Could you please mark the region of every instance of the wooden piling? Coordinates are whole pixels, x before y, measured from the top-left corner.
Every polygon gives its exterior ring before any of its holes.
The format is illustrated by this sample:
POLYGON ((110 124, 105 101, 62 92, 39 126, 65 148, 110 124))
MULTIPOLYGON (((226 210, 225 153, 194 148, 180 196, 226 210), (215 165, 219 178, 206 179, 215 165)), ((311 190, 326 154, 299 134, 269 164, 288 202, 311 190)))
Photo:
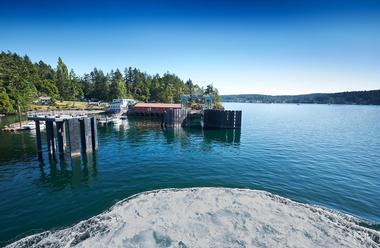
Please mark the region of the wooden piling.
POLYGON ((241 120, 242 112, 240 111, 233 111, 227 110, 229 111, 215 110, 205 110, 204 113, 204 128, 208 128, 227 129, 240 129, 241 127, 241 120))
POLYGON ((36 136, 37 150, 38 158, 41 159, 42 159, 42 147, 41 138, 40 121, 38 120, 35 121, 36 131, 36 136))
POLYGON ((46 121, 46 130, 47 142, 49 155, 55 155, 55 146, 54 129, 54 125, 53 121, 46 121))
POLYGON ((164 112, 163 121, 163 126, 167 127, 182 126, 184 121, 187 117, 190 112, 190 110, 188 109, 169 109, 164 112))
POLYGON ((81 151, 86 152, 92 151, 97 149, 98 145, 96 119, 95 117, 90 118, 81 116, 80 117, 66 116, 31 116, 27 119, 35 121, 36 126, 37 152, 42 159, 41 131, 40 133, 40 121, 45 121, 46 125, 46 134, 49 154, 55 158, 55 151, 57 149, 60 157, 64 157, 65 153, 69 150, 71 157, 80 156, 81 151), (55 134, 57 139, 57 148, 55 146, 55 134), (54 131, 56 128, 56 134, 54 131))
POLYGON ((78 121, 80 121, 80 130, 81 136, 80 134, 81 139, 81 143, 82 151, 84 152, 88 152, 92 151, 92 147, 91 128, 91 123, 89 118, 84 118, 78 121))
POLYGON ((97 122, 95 117, 92 117, 91 120, 91 130, 92 146, 93 150, 97 150, 98 149, 98 145, 97 130, 97 122))
POLYGON ((65 147, 66 143, 65 140, 66 136, 65 131, 65 122, 63 121, 58 121, 56 122, 57 140, 57 145, 58 153, 60 157, 63 157, 65 152, 65 147))
POLYGON ((81 153, 81 146, 80 131, 80 127, 79 120, 77 119, 68 119, 67 122, 68 131, 69 143, 69 148, 70 154, 72 157, 75 156, 79 156, 81 153))

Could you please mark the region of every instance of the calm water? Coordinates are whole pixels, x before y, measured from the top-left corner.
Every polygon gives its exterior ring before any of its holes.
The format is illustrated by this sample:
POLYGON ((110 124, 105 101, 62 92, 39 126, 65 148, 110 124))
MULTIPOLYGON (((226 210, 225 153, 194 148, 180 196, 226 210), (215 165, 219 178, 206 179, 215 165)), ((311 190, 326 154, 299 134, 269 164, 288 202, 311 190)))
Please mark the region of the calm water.
MULTIPOLYGON (((136 193, 153 189, 172 187, 220 186, 262 189, 305 203, 316 204, 341 211, 380 224, 380 107, 370 106, 234 104, 224 104, 229 109, 243 109, 243 123, 241 131, 211 131, 174 129, 164 131, 149 121, 139 122, 131 119, 119 127, 99 127, 99 151, 85 158, 68 161, 50 161, 46 155, 42 164, 37 160, 33 133, 14 134, 0 133, 0 245, 35 232, 70 225, 104 211, 117 201, 136 193)), ((0 119, 0 126, 10 121, 10 117, 0 119)))

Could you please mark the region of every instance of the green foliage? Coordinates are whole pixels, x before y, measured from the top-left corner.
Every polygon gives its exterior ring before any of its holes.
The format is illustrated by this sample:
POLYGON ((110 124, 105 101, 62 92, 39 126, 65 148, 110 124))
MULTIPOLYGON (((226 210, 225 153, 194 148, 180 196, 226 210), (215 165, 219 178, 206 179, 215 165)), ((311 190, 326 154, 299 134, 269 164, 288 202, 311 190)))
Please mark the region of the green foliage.
POLYGON ((79 83, 79 80, 72 69, 69 73, 67 66, 64 63, 61 58, 58 58, 58 62, 56 72, 56 82, 60 97, 61 100, 74 100, 79 98, 83 95, 82 87, 79 83))
POLYGON ((219 94, 217 89, 213 87, 213 85, 211 84, 209 85, 207 85, 205 92, 206 95, 210 95, 213 99, 213 107, 216 108, 221 108, 221 98, 219 94))
POLYGON ((14 110, 10 100, 4 88, 0 88, 0 113, 9 113, 14 112, 14 110))
POLYGON ((62 100, 67 97, 66 87, 67 88, 69 84, 69 75, 67 66, 63 63, 62 59, 59 56, 56 72, 56 84, 59 91, 60 97, 61 95, 61 100, 62 100))
POLYGON ((55 85, 53 80, 43 79, 36 85, 36 88, 40 95, 43 96, 49 96, 53 98, 54 99, 58 99, 59 97, 59 92, 57 86, 55 85))
POLYGON ((124 75, 117 69, 106 75, 103 71, 96 68, 88 74, 79 77, 70 69, 66 65, 61 58, 59 58, 55 69, 42 61, 33 64, 27 55, 22 57, 14 53, 9 52, 0 54, 0 112, 9 113, 13 112, 20 106, 23 111, 40 96, 46 96, 58 100, 70 100, 75 101, 83 98, 110 101, 115 98, 122 98, 126 97, 135 99, 146 102, 180 102, 182 94, 196 95, 209 94, 213 96, 216 101, 219 101, 218 91, 212 85, 206 88, 206 92, 196 84, 189 80, 185 83, 177 76, 168 72, 161 76, 157 74, 153 76, 134 68, 129 67, 124 70, 124 75))
POLYGON ((123 76, 119 70, 117 69, 115 72, 111 71, 111 75, 110 94, 110 98, 112 99, 121 98, 125 98, 127 94, 125 81, 124 80, 123 76))
POLYGON ((4 106, 8 106, 9 102, 12 106, 12 108, 7 107, 4 109, 6 113, 11 112, 15 109, 17 109, 18 104, 23 110, 27 106, 30 101, 37 95, 37 90, 35 84, 38 78, 38 72, 27 56, 21 57, 16 54, 8 52, 2 52, 0 55, 0 86, 2 89, 2 96, 0 105, 4 106), (6 93, 8 97, 4 97, 6 93))
POLYGON ((95 68, 91 73, 91 80, 94 86, 93 93, 89 94, 91 95, 95 98, 106 101, 109 101, 111 98, 109 94, 109 78, 104 74, 102 70, 99 70, 95 68))

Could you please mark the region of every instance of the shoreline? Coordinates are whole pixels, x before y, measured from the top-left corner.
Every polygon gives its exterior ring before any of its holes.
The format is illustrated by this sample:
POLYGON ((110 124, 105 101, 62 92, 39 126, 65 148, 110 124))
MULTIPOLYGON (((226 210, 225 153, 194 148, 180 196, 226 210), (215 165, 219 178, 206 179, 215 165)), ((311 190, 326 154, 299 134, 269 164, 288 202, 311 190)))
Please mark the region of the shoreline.
POLYGON ((380 104, 346 104, 344 103, 340 104, 334 103, 330 104, 326 103, 288 103, 272 102, 274 103, 266 102, 242 102, 226 101, 222 101, 223 105, 225 103, 231 103, 250 104, 265 104, 269 105, 273 104, 284 105, 288 104, 291 105, 321 105, 344 106, 380 106, 380 104))

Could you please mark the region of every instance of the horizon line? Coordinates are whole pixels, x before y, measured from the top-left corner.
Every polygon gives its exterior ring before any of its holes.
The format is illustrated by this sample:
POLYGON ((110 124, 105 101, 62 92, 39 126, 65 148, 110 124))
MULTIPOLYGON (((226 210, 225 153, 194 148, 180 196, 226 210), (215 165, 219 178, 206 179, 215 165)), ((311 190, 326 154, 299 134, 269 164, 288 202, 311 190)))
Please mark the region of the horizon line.
POLYGON ((301 96, 305 95, 322 94, 334 94, 345 93, 364 92, 376 91, 380 91, 380 87, 379 89, 361 90, 342 91, 334 92, 316 92, 301 94, 273 94, 275 95, 270 94, 252 93, 233 94, 219 94, 222 96, 236 96, 251 95, 270 96, 276 97, 281 96, 301 96))

